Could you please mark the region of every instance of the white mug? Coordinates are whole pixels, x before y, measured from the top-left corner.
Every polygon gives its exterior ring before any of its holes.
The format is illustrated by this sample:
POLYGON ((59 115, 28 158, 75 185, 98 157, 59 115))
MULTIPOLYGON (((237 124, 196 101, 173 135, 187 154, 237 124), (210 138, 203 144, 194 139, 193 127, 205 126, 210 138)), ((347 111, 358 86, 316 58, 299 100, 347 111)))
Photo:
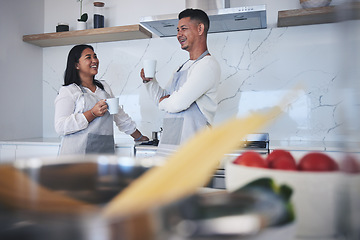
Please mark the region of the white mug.
POLYGON ((145 78, 153 78, 155 77, 156 67, 156 60, 150 59, 146 59, 148 60, 144 60, 143 65, 145 76, 145 78))
POLYGON ((118 113, 119 109, 119 98, 110 98, 105 100, 108 106, 108 110, 110 114, 114 114, 118 113))

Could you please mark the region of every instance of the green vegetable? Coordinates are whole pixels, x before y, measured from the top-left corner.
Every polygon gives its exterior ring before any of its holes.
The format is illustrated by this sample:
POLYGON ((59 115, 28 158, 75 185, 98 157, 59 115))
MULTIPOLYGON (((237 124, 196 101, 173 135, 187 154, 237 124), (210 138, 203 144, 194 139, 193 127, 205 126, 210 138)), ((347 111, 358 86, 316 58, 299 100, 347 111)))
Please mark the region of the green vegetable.
POLYGON ((248 183, 244 186, 240 188, 233 193, 235 193, 239 191, 244 191, 242 190, 247 189, 255 187, 260 187, 271 190, 275 192, 279 192, 278 191, 277 187, 278 188, 273 179, 265 177, 266 178, 261 178, 254 180, 253 181, 248 183))
POLYGON ((293 191, 292 188, 287 185, 283 184, 285 185, 280 185, 279 190, 278 194, 279 193, 282 196, 285 201, 290 201, 290 199, 292 195, 293 191))
MULTIPOLYGON (((242 193, 240 192, 249 191, 254 192, 254 191, 266 193, 266 192, 270 191, 278 196, 283 202, 286 210, 286 214, 281 221, 278 222, 278 224, 283 224, 288 223, 294 221, 295 217, 295 213, 293 204, 291 201, 291 197, 293 193, 293 189, 289 186, 285 184, 279 185, 277 185, 273 179, 268 177, 263 177, 250 182, 244 186, 243 186, 234 192, 233 194, 242 193)), ((269 194, 268 197, 272 197, 269 194)))

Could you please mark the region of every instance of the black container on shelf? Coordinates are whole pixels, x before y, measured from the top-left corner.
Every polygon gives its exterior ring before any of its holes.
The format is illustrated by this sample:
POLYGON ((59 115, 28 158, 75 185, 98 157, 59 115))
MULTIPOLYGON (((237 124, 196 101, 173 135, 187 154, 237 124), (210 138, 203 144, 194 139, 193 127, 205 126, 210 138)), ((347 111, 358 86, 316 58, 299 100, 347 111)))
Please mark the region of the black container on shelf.
POLYGON ((69 31, 69 25, 66 23, 58 23, 58 25, 56 27, 56 32, 60 32, 69 31))
POLYGON ((104 28, 104 17, 103 15, 95 14, 94 15, 94 28, 104 28))
POLYGON ((94 24, 94 28, 104 28, 104 24, 105 20, 104 15, 104 7, 105 3, 101 2, 94 2, 94 16, 93 20, 94 24))

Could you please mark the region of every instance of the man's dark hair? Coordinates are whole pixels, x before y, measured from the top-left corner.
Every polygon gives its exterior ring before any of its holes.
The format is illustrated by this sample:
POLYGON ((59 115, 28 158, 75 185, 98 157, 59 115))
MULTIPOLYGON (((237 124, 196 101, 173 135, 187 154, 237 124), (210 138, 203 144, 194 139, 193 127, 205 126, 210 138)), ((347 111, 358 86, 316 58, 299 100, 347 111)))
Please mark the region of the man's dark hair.
POLYGON ((179 20, 183 18, 190 17, 191 20, 196 20, 204 24, 205 30, 204 28, 206 35, 210 26, 210 21, 207 14, 202 10, 200 9, 186 9, 179 13, 178 18, 179 20))

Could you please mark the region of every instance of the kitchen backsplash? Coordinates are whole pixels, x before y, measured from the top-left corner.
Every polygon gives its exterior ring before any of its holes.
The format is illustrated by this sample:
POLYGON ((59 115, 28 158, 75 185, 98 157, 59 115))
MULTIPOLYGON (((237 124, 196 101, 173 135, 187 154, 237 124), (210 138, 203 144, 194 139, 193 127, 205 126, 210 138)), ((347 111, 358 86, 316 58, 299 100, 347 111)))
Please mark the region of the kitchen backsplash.
MULTIPOLYGON (((353 45, 344 42, 348 29, 339 23, 306 26, 211 34, 208 38, 209 52, 217 58, 222 70, 218 101, 219 105, 215 120, 216 125, 234 116, 243 117, 251 112, 264 110, 277 104, 290 89, 300 83, 303 89, 298 99, 293 102, 279 119, 262 131, 270 133, 270 139, 277 140, 332 141, 338 141, 343 135, 344 112, 340 106, 344 101, 341 95, 344 89, 360 89, 351 85, 358 70, 351 68, 352 57, 345 52, 353 45)), ((157 79, 163 86, 170 80, 173 73, 188 57, 187 52, 181 50, 176 38, 172 37, 92 44, 100 60, 100 66, 97 79, 104 79, 110 84, 115 95, 120 96, 120 103, 137 124, 139 129, 150 137, 152 131, 160 131, 163 113, 158 110, 156 105, 148 96, 139 75, 143 60, 147 58, 157 59, 157 79)), ((63 81, 67 55, 72 46, 44 48, 43 70, 44 126, 44 137, 57 137, 54 128, 54 100, 63 81)), ((125 135, 116 130, 116 137, 124 137, 125 135)), ((358 107, 360 98, 355 95, 358 107)))

